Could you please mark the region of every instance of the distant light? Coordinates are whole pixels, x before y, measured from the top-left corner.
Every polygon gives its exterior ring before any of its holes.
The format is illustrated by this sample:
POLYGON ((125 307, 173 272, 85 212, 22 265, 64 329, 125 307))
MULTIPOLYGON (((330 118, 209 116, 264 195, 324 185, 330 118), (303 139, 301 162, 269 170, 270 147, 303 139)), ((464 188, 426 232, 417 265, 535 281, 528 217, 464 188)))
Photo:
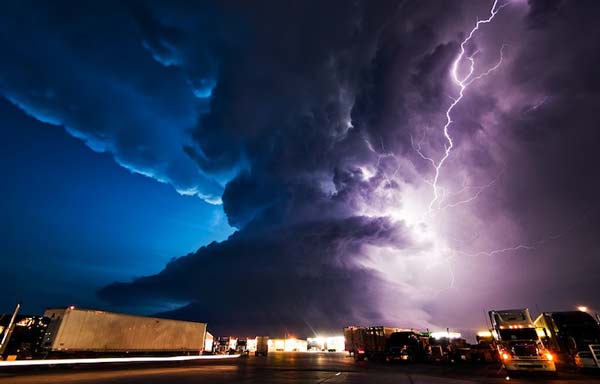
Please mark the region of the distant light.
POLYGON ((582 312, 588 312, 588 307, 586 306, 578 306, 577 309, 582 312))
POLYGON ((492 337, 492 333, 489 331, 479 331, 477 334, 477 336, 482 337, 492 337))
POLYGON ((72 310, 75 309, 75 306, 72 305, 68 308, 72 310))
POLYGON ((445 338, 452 339, 460 338, 461 336, 461 334, 456 332, 449 332, 444 331, 440 332, 433 332, 431 333, 431 337, 437 339, 445 338))

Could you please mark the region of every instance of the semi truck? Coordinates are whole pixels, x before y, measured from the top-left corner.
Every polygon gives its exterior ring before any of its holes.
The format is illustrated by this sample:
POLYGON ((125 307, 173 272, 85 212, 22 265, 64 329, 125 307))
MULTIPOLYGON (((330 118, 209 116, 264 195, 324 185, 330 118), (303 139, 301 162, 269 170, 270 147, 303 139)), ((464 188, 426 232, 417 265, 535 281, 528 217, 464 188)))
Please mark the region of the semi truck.
POLYGON ((379 326, 366 327, 364 331, 365 335, 364 337, 365 345, 364 349, 366 357, 370 360, 386 360, 389 356, 389 340, 393 333, 400 331, 398 328, 379 326))
POLYGON ((197 355, 202 354, 206 335, 206 323, 193 322, 123 314, 96 310, 82 309, 71 306, 64 308, 50 308, 45 311, 44 316, 50 320, 43 338, 41 347, 46 357, 69 357, 120 356, 124 355, 131 356, 150 355, 154 356, 177 355, 197 355))
POLYGON ((600 326, 594 317, 587 313, 582 311, 569 311, 565 312, 545 312, 539 315, 535 321, 535 325, 543 330, 544 333, 543 340, 548 349, 557 357, 557 362, 578 367, 584 369, 600 369, 600 326))
POLYGON ((528 308, 522 309, 496 310, 489 311, 489 315, 491 322, 497 348, 504 367, 509 372, 528 371, 551 372, 556 372, 556 368, 553 355, 546 349, 537 333, 535 325, 532 320, 528 308))
POLYGON ((431 332, 429 335, 429 351, 430 353, 428 359, 432 362, 440 363, 441 362, 448 362, 453 363, 465 360, 469 360, 471 357, 471 352, 470 348, 467 344, 465 339, 462 338, 460 333, 452 332, 447 330, 440 332, 431 332))
POLYGON ((424 361, 428 359, 429 349, 429 335, 413 330, 399 330, 392 333, 387 341, 385 358, 389 361, 398 360, 411 362, 418 361, 424 361))
POLYGON ((489 330, 485 330, 477 332, 476 339, 477 343, 471 346, 471 361, 476 362, 485 363, 500 362, 500 360, 493 335, 489 330))
POLYGON ((255 340, 256 340, 256 347, 255 356, 266 356, 268 355, 268 351, 269 337, 267 336, 257 336, 255 340))
POLYGON ((2 353, 0 353, 0 360, 16 360, 31 359, 40 355, 41 351, 40 346, 49 322, 48 319, 42 316, 17 315, 12 318, 13 324, 8 323, 10 318, 0 314, 0 337, 5 340, 5 344, 2 348, 2 353))
POLYGON ((344 328, 345 350, 358 361, 366 359, 385 361, 400 360, 409 361, 424 360, 427 354, 428 342, 428 336, 417 331, 398 328, 380 326, 364 327, 359 327, 354 326, 344 328))
POLYGON ((384 360, 387 354, 387 343, 392 333, 396 332, 400 329, 390 327, 378 326, 372 326, 370 327, 346 327, 344 331, 346 350, 350 352, 354 357, 358 361, 366 359, 371 360, 384 360))

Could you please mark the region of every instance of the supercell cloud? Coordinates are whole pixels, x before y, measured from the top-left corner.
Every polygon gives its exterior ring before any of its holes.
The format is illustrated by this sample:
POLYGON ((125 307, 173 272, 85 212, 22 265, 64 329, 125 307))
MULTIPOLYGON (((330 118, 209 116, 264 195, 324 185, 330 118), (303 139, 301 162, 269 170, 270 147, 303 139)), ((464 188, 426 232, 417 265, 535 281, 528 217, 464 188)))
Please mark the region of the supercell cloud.
MULTIPOLYGON (((170 184, 180 193, 197 195, 207 201, 222 204, 230 224, 239 230, 223 243, 214 243, 172 261, 158 274, 107 286, 98 295, 112 305, 125 306, 173 301, 189 303, 169 315, 210 321, 218 331, 289 331, 307 333, 314 329, 335 329, 351 323, 379 323, 418 327, 484 327, 484 310, 498 306, 526 306, 550 309, 571 308, 578 301, 600 306, 595 294, 599 273, 598 244, 600 175, 595 158, 600 137, 597 109, 600 99, 598 5, 594 2, 505 1, 492 23, 482 25, 465 50, 475 63, 474 74, 481 75, 503 58, 499 68, 471 84, 453 110, 450 131, 454 146, 437 179, 441 197, 432 206, 434 170, 429 159, 439 163, 447 143, 443 132, 447 111, 459 91, 450 74, 462 42, 478 20, 488 18, 492 2, 353 1, 284 3, 227 1, 210 3, 140 2, 88 5, 65 2, 49 11, 44 4, 16 4, 2 18, 2 29, 20 37, 17 41, 0 41, 4 53, 0 81, 2 95, 35 119, 63 127, 96 151, 109 151, 122 166, 170 184)), ((464 75, 469 69, 466 59, 457 70, 464 75)))

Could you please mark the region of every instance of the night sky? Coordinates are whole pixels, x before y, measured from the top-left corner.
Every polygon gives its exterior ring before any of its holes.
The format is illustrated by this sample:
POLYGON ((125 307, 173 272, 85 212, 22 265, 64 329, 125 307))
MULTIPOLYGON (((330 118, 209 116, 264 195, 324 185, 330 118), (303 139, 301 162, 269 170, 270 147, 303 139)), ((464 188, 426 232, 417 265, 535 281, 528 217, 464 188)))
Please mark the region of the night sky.
POLYGON ((0 303, 3 312, 22 300, 25 312, 41 313, 45 307, 72 305, 209 322, 216 333, 293 333, 304 335, 360 324, 467 330, 484 327, 486 310, 529 306, 533 311, 570 310, 581 304, 600 312, 600 153, 600 2, 592 0, 416 1, 131 1, 8 1, 0 14, 0 149, 0 251, 3 288, 0 303))

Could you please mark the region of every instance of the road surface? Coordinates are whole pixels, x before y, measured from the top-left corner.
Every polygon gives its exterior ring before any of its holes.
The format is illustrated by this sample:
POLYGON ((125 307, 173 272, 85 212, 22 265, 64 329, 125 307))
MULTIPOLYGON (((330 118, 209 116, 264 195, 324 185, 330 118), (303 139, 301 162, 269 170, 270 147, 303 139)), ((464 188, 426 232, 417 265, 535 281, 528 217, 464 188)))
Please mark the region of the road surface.
POLYGON ((511 383, 600 383, 600 376, 565 373, 556 378, 523 377, 506 379, 505 374, 495 366, 487 366, 468 364, 454 366, 448 365, 414 364, 380 364, 365 362, 357 362, 341 353, 272 353, 267 357, 254 357, 223 361, 211 361, 191 363, 173 363, 158 365, 152 363, 97 367, 57 367, 25 371, 0 372, 0 384, 29 384, 70 383, 102 384, 109 383, 148 384, 156 383, 209 384, 257 383, 264 384, 278 383, 327 384, 343 383, 350 384, 366 383, 371 384, 432 384, 511 383))

